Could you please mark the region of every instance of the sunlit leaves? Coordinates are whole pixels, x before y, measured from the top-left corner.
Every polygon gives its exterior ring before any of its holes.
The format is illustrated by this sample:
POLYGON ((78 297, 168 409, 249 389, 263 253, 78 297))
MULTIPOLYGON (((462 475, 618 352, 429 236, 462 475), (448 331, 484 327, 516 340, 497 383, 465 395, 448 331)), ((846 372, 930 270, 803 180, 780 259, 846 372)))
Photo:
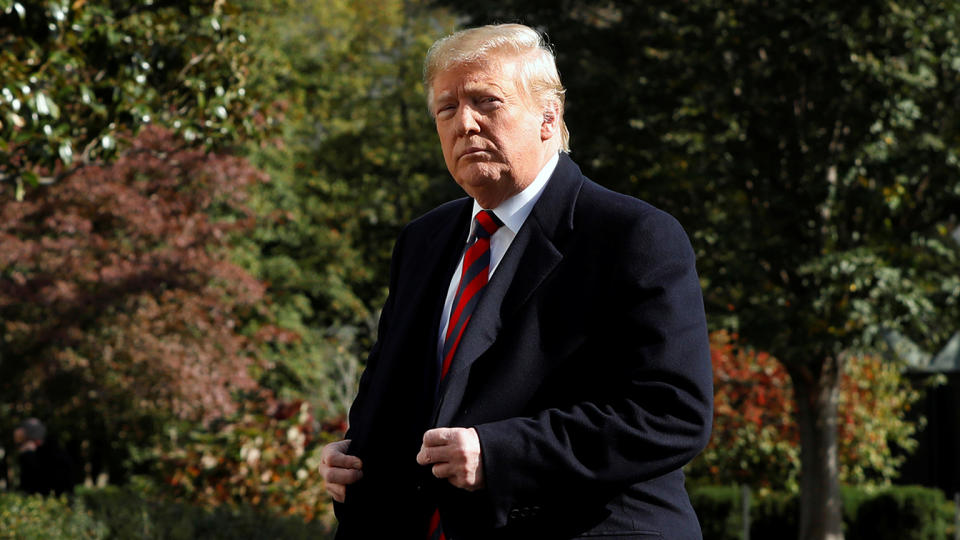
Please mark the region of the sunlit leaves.
POLYGON ((323 483, 316 471, 319 465, 319 450, 337 428, 318 424, 306 403, 298 401, 280 404, 271 404, 255 398, 243 400, 239 410, 217 425, 203 428, 187 425, 171 430, 161 443, 160 469, 167 487, 176 496, 204 506, 233 505, 250 505, 299 516, 308 521, 330 517, 329 498, 325 495, 323 483))
POLYGON ((317 0, 300 4, 290 12, 264 15, 250 37, 273 36, 277 48, 262 51, 274 64, 287 66, 274 82, 289 100, 282 147, 265 146, 253 155, 275 178, 255 199, 266 218, 258 230, 257 242, 264 247, 258 266, 283 302, 299 297, 312 307, 311 322, 320 326, 346 324, 361 327, 361 335, 369 335, 369 320, 383 302, 390 254, 398 232, 405 223, 439 203, 462 194, 444 169, 434 126, 426 111, 424 91, 420 82, 424 52, 453 22, 441 12, 428 9, 425 2, 317 0))
POLYGON ((168 126, 211 148, 272 129, 271 97, 259 103, 257 94, 247 89, 254 69, 269 70, 253 62, 242 32, 243 17, 225 3, 184 0, 157 3, 45 0, 41 2, 0 4, 0 136, 0 190, 31 175, 52 183, 82 165, 113 157, 118 133, 153 124, 168 126))

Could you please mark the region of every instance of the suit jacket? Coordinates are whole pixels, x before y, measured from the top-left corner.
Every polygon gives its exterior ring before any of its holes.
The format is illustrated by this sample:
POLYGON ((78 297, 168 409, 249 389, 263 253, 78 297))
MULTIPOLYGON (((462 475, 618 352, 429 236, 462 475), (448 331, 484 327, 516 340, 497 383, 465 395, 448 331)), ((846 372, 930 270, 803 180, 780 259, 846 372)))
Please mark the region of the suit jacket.
POLYGON ((701 538, 700 528, 685 490, 682 469, 708 442, 712 417, 712 373, 701 291, 688 238, 675 219, 644 202, 606 189, 585 178, 571 159, 563 154, 539 201, 504 256, 477 305, 442 386, 437 390, 437 348, 440 311, 469 227, 472 200, 462 199, 440 206, 405 227, 396 244, 391 265, 390 292, 381 315, 379 331, 350 414, 350 453, 362 458, 364 477, 348 488, 345 503, 335 505, 340 524, 337 538, 425 538, 426 522, 434 505, 439 505, 447 538, 566 538, 597 536, 608 538, 701 538), (472 493, 434 478, 415 458, 426 430, 436 426, 476 427, 480 439, 486 487, 472 493))

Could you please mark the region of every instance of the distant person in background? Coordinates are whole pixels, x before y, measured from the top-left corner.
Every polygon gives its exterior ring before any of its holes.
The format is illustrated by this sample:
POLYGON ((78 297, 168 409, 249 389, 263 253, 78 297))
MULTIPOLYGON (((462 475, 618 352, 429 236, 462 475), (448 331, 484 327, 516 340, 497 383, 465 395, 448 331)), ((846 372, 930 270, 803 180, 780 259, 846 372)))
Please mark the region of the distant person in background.
POLYGON ((23 422, 14 432, 14 440, 19 452, 18 458, 20 473, 19 489, 24 493, 47 495, 52 493, 58 495, 71 492, 74 485, 72 460, 54 441, 48 440, 46 427, 39 419, 31 418, 23 422))
POLYGON ((0 446, 0 491, 7 491, 9 484, 8 476, 7 453, 5 447, 0 446))

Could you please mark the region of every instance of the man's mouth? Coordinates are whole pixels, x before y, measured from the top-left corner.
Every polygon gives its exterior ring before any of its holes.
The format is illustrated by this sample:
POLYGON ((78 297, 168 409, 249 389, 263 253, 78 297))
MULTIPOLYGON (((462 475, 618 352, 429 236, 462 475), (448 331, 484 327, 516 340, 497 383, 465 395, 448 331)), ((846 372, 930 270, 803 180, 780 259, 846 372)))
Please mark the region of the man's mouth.
POLYGON ((479 147, 471 147, 464 150, 460 155, 461 158, 475 154, 482 153, 486 153, 490 152, 487 149, 479 147))

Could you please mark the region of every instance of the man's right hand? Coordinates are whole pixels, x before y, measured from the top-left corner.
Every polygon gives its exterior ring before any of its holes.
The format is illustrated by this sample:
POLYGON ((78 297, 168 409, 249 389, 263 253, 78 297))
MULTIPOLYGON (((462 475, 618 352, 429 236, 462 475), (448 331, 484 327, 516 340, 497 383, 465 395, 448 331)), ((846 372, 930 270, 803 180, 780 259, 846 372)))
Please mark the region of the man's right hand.
POLYGON ((335 501, 342 503, 345 497, 346 486, 354 483, 362 478, 362 462, 358 457, 346 454, 351 440, 343 440, 326 445, 321 452, 321 462, 319 469, 321 475, 325 482, 327 492, 332 496, 335 501))

